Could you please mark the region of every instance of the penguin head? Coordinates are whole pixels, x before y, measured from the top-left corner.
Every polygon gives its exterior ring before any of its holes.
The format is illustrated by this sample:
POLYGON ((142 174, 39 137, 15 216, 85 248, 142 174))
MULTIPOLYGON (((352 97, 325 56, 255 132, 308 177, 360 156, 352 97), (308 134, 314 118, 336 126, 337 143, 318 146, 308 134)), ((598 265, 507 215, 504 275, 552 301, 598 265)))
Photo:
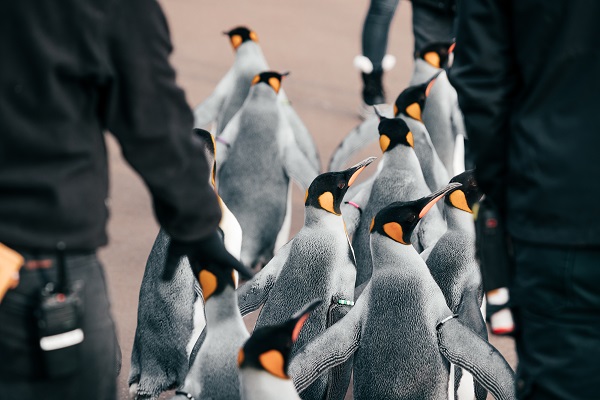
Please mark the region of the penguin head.
POLYGON ((409 146, 414 148, 414 138, 412 133, 404 120, 393 118, 392 119, 380 116, 380 122, 378 126, 379 136, 379 142, 382 153, 388 151, 399 145, 409 146))
POLYGON ((445 199, 446 204, 453 207, 467 212, 473 214, 473 205, 480 200, 483 194, 479 189, 474 174, 474 170, 468 170, 450 179, 450 183, 456 182, 461 184, 461 186, 447 193, 445 199))
POLYGON ((415 58, 419 58, 425 61, 430 65, 435 68, 444 68, 448 67, 449 61, 449 55, 451 52, 450 48, 453 46, 453 42, 437 42, 429 44, 419 51, 415 52, 415 58))
POLYGON ((321 304, 321 300, 316 300, 307 305, 288 320, 281 324, 262 327, 255 330, 238 353, 238 364, 239 368, 253 368, 266 371, 272 375, 284 379, 289 379, 287 372, 292 346, 296 341, 304 324, 314 309, 321 304))
POLYGON ((235 272, 232 268, 225 268, 221 265, 210 264, 202 266, 198 274, 198 278, 205 302, 210 298, 223 292, 227 286, 231 286, 234 290, 235 288, 237 278, 235 272))
POLYGON ((417 224, 434 205, 439 200, 448 192, 460 186, 460 183, 451 183, 446 187, 420 199, 406 202, 395 202, 387 206, 377 213, 371 224, 370 233, 376 232, 397 242, 407 245, 411 244, 411 235, 417 224))
POLYGON ((422 113, 425 106, 426 96, 426 91, 429 83, 425 83, 409 87, 402 91, 395 101, 393 109, 395 118, 402 114, 406 115, 418 121, 422 121, 422 113))
POLYGON ((281 83, 284 77, 289 75, 289 72, 281 73, 281 74, 277 72, 273 71, 266 71, 260 73, 253 78, 252 82, 252 86, 257 85, 260 83, 264 83, 268 85, 277 93, 278 93, 281 87, 281 83))
POLYGON ((341 211, 340 207, 344 196, 349 188, 364 169, 375 160, 375 157, 370 157, 344 171, 336 172, 327 172, 320 175, 315 178, 307 190, 305 200, 305 206, 310 206, 321 209, 336 215, 341 215, 341 211))
POLYGON ((199 138, 203 146, 204 151, 206 158, 208 162, 209 168, 212 168, 211 183, 212 181, 213 186, 216 186, 216 147, 215 138, 207 131, 203 129, 195 128, 193 130, 194 135, 199 138))
POLYGON ((244 26, 241 26, 234 28, 229 31, 223 33, 229 37, 234 50, 238 49, 240 45, 248 41, 258 42, 258 38, 255 32, 251 30, 244 26))

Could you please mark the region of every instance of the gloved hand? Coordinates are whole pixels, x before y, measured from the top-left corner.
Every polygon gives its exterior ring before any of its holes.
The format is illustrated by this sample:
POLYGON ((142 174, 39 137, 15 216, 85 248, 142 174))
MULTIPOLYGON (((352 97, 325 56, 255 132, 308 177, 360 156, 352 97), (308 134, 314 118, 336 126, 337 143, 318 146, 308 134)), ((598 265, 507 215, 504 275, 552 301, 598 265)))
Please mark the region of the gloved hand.
POLYGON ((163 280, 171 280, 182 256, 187 256, 194 275, 197 278, 201 269, 201 265, 213 264, 226 268, 228 267, 237 270, 242 277, 249 279, 253 276, 253 272, 242 264, 226 250, 222 239, 216 230, 215 232, 203 239, 191 242, 185 242, 174 240, 170 242, 169 248, 167 253, 166 266, 163 276, 163 280))

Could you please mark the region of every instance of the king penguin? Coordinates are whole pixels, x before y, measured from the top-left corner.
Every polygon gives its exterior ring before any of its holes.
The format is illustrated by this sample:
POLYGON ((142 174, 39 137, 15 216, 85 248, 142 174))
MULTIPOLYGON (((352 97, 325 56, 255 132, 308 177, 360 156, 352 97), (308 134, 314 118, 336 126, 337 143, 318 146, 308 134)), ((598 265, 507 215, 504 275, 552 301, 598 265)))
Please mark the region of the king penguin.
POLYGON ((453 43, 449 42, 434 42, 425 46, 419 51, 415 52, 415 57, 413 73, 409 85, 410 86, 418 85, 427 82, 436 75, 443 69, 447 68, 450 64, 451 52, 453 48, 453 43))
MULTIPOLYGON (((215 132, 218 141, 227 144, 232 144, 220 136, 225 128, 242 106, 250 90, 252 79, 261 72, 269 70, 268 65, 258 41, 256 32, 244 26, 239 26, 224 33, 229 39, 233 48, 236 53, 234 62, 232 66, 220 81, 211 95, 194 109, 195 126, 204 127, 215 121, 215 132)), ((316 146, 308 130, 295 111, 283 90, 281 90, 278 97, 281 110, 287 117, 296 139, 297 144, 309 160, 315 170, 320 171, 320 161, 316 146)), ((226 159, 220 156, 221 162, 226 159)))
MULTIPOLYGON (((483 298, 482 284, 479 265, 475 255, 475 235, 472 214, 473 207, 480 199, 482 195, 475 180, 473 169, 452 178, 451 182, 459 182, 461 186, 447 193, 444 200, 445 213, 448 229, 431 250, 426 258, 422 252, 421 257, 426 259, 426 263, 434 279, 440 288, 451 311, 458 316, 458 320, 477 334, 484 340, 488 339, 486 325, 480 310, 483 298)), ((475 387, 477 400, 482 400, 486 398, 486 392, 476 383, 475 387)), ((463 391, 460 386, 461 369, 456 368, 454 386, 457 390, 463 391)), ((471 388, 471 398, 473 393, 471 388)))
MULTIPOLYGON (((140 399, 156 399, 162 391, 181 385, 188 370, 189 360, 192 349, 204 326, 204 306, 202 296, 199 296, 199 288, 191 272, 187 258, 181 259, 172 280, 166 281, 162 280, 170 237, 161 229, 150 252, 141 285, 139 297, 137 326, 132 350, 130 376, 128 380, 131 396, 140 399)), ((241 228, 235 217, 229 210, 223 201, 219 198, 222 216, 219 226, 222 233, 226 250, 239 259, 241 248, 241 228)), ((215 143, 209 132, 201 129, 194 129, 194 137, 200 140, 207 160, 212 169, 212 174, 209 179, 214 188, 214 177, 216 172, 215 143)))
POLYGON ((297 146, 288 121, 277 104, 277 94, 281 86, 282 74, 276 72, 269 71, 258 74, 253 80, 250 91, 242 107, 228 126, 223 134, 235 136, 226 159, 218 170, 217 179, 220 195, 237 218, 242 228, 242 239, 241 262, 251 268, 263 265, 271 259, 281 243, 285 243, 289 234, 289 224, 284 224, 291 211, 290 179, 294 180, 304 189, 308 188, 311 181, 317 176, 317 172, 297 146), (233 131, 233 124, 236 119, 239 130, 233 131))
MULTIPOLYGON (((389 119, 382 116, 378 128, 380 135, 380 146, 383 152, 382 162, 383 167, 375 179, 367 197, 355 199, 362 196, 360 192, 351 201, 361 207, 359 214, 359 222, 349 221, 356 229, 352 238, 352 245, 356 255, 357 269, 356 287, 362 284, 370 278, 372 267, 372 261, 369 240, 369 227, 372 219, 382 208, 394 201, 406 201, 419 198, 431 192, 426 183, 414 150, 414 136, 404 121, 400 119, 389 119)), ((416 249, 420 252, 434 245, 446 230, 446 224, 438 208, 434 208, 424 219, 414 234, 413 242, 416 249)))
POLYGON ((463 116, 458 104, 458 99, 456 91, 449 81, 445 69, 430 81, 428 91, 427 100, 422 115, 422 120, 429 133, 432 143, 437 153, 450 175, 454 175, 456 153, 455 148, 457 140, 466 136, 463 116))
POLYGON ((407 88, 400 93, 391 107, 387 107, 383 110, 378 109, 377 115, 366 120, 350 132, 335 150, 330 161, 329 170, 341 169, 345 162, 357 151, 378 139, 377 127, 381 116, 399 118, 405 121, 413 134, 414 142, 414 148, 427 184, 430 190, 434 191, 448 183, 449 176, 444 165, 439 158, 421 118, 427 97, 428 82, 407 88))
MULTIPOLYGON (((291 353, 344 316, 353 303, 356 272, 354 254, 347 235, 341 214, 340 205, 346 192, 364 168, 375 159, 369 158, 344 171, 324 173, 318 176, 311 184, 306 194, 304 225, 295 237, 277 253, 264 269, 238 289, 238 298, 242 316, 254 311, 263 305, 256 323, 257 328, 264 326, 282 323, 307 302, 317 298, 325 301, 313 311, 291 353)), ((350 366, 345 364, 318 380, 302 395, 302 399, 336 399, 343 398, 350 378, 350 366), (346 383, 342 393, 338 388, 346 383)))
POLYGON ((238 361, 242 400, 301 400, 287 372, 292 346, 297 340, 303 326, 310 314, 321 302, 319 299, 308 304, 289 319, 281 324, 256 329, 238 353, 238 361))
POLYGON ((233 269, 210 264, 202 266, 197 278, 200 284, 205 303, 206 321, 206 335, 201 347, 186 377, 183 387, 176 391, 176 395, 171 399, 207 399, 240 400, 240 388, 237 363, 237 356, 240 348, 249 336, 248 332, 238 308, 237 297, 235 291, 235 275, 233 269))
POLYGON ((392 203, 380 211, 371 222, 371 242, 373 257, 373 276, 354 306, 343 319, 316 337, 296 354, 290 363, 289 372, 299 393, 329 369, 352 358, 354 369, 353 393, 356 400, 443 399, 448 397, 450 362, 469 370, 497 399, 515 399, 513 371, 499 352, 492 346, 458 321, 446 304, 444 297, 420 256, 410 244, 412 232, 419 221, 429 210, 435 209, 434 203, 460 184, 452 184, 439 191, 415 201, 392 203))

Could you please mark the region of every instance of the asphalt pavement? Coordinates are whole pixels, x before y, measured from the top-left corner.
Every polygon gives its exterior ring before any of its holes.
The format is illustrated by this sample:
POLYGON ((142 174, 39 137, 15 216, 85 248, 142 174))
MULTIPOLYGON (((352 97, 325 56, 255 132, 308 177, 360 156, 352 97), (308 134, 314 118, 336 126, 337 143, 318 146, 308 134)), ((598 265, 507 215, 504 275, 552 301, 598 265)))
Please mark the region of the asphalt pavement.
MULTIPOLYGON (((360 40, 363 22, 368 6, 367 0, 312 0, 294 1, 266 0, 244 1, 169 0, 160 2, 167 17, 174 47, 172 62, 177 72, 178 83, 185 91, 190 106, 194 107, 208 96, 233 62, 234 52, 223 32, 241 24, 255 30, 271 69, 291 72, 282 84, 295 109, 315 139, 324 170, 333 151, 345 135, 360 122, 358 115, 361 85, 359 72, 352 67, 353 57, 361 52, 360 40)), ((119 399, 128 399, 127 381, 131 351, 135 331, 139 289, 147 257, 158 231, 158 226, 153 214, 149 194, 141 179, 124 161, 117 143, 112 136, 107 135, 110 164, 111 193, 110 198, 109 245, 101 250, 100 256, 106 268, 113 312, 123 353, 123 365, 119 380, 119 399)), ((399 6, 390 29, 388 52, 396 56, 398 65, 383 76, 389 102, 407 86, 412 69, 411 3, 403 0, 399 6)), ((303 224, 303 194, 297 186, 293 189, 292 236, 303 224)), ((514 367, 516 362, 512 340, 492 337, 492 341, 514 367)), ((375 144, 354 156, 354 162, 371 155, 380 156, 381 152, 375 144)), ((375 168, 375 164, 366 170, 361 179, 366 178, 375 168)), ((247 320, 248 325, 253 324, 251 315, 247 320)), ((160 154, 156 154, 156 161, 160 163, 160 154)))

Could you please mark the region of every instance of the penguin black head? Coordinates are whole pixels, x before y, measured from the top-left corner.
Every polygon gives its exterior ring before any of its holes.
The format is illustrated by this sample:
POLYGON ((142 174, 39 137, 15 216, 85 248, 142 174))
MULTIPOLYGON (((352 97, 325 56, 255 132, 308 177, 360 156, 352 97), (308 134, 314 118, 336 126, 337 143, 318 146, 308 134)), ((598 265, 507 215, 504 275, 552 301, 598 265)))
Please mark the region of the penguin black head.
POLYGON ((225 268, 219 265, 209 264, 205 266, 202 266, 198 276, 198 280, 200 284, 205 302, 214 295, 217 295, 223 292, 228 285, 235 289, 236 281, 235 271, 231 268, 225 268))
POLYGON ((371 224, 370 233, 377 232, 382 235, 390 238, 397 242, 407 245, 411 244, 411 235, 417 224, 424 216, 445 194, 462 185, 459 183, 451 183, 446 187, 420 199, 407 202, 395 202, 387 206, 377 213, 371 224))
POLYGON ((426 96, 426 91, 429 83, 424 83, 422 84, 409 87, 402 91, 395 101, 393 109, 395 118, 402 114, 406 115, 418 121, 422 121, 421 115, 425 106, 426 96))
POLYGON ((251 30, 244 26, 239 26, 227 32, 223 32, 224 34, 229 36, 232 45, 235 50, 237 50, 239 46, 245 42, 250 41, 258 42, 258 38, 255 32, 251 30))
POLYGON ((281 83, 284 77, 289 75, 289 71, 281 74, 277 72, 273 71, 266 71, 257 75, 253 78, 252 85, 256 85, 260 83, 265 83, 271 87, 272 87, 275 92, 278 93, 281 87, 281 83))
POLYGON ((341 215, 341 210, 340 208, 342 200, 348 189, 355 181, 358 176, 364 169, 367 166, 375 160, 375 157, 370 157, 344 171, 336 172, 327 172, 320 175, 315 178, 307 190, 305 200, 305 206, 312 206, 319 209, 322 209, 336 215, 341 215))
POLYGON ((479 202, 483 194, 479 189, 474 174, 474 170, 468 170, 450 179, 450 183, 456 182, 461 184, 461 186, 447 193, 445 200, 446 204, 467 212, 473 214, 473 207, 475 203, 479 202))
POLYGON ((212 181, 214 187, 216 183, 216 145, 214 137, 207 131, 203 129, 195 128, 193 130, 194 135, 200 139, 203 146, 206 158, 210 167, 212 167, 212 181))
POLYGON ((404 120, 393 118, 392 119, 380 116, 380 122, 378 126, 379 136, 380 134, 379 142, 382 152, 385 152, 392 149, 397 145, 402 145, 414 147, 414 138, 412 133, 404 120))
POLYGON ((448 67, 449 55, 451 52, 450 48, 453 46, 453 42, 436 42, 429 44, 419 51, 415 52, 415 58, 419 58, 422 59, 432 66, 436 68, 444 68, 448 67))
POLYGON ((296 341, 304 324, 308 318, 310 314, 321 302, 319 299, 310 303, 301 310, 295 314, 287 321, 281 324, 268 326, 256 329, 240 350, 238 354, 238 366, 241 368, 248 367, 266 371, 275 376, 284 379, 289 379, 287 373, 287 369, 290 359, 290 353, 293 345, 296 341))

